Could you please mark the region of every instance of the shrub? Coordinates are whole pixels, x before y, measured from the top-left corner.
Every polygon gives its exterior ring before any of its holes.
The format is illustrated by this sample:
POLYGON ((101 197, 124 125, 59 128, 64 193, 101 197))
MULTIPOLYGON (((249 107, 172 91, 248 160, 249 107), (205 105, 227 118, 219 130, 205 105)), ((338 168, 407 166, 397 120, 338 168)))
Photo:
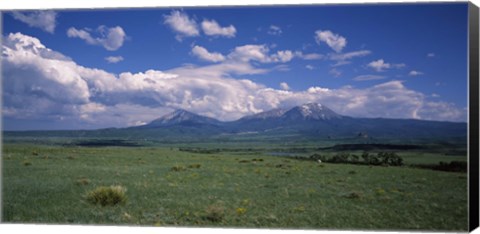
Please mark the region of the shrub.
POLYGON ((344 196, 345 197, 349 199, 360 199, 362 196, 362 194, 357 192, 352 192, 344 196))
POLYGON ((76 183, 78 185, 88 185, 90 182, 91 181, 87 178, 81 178, 77 180, 76 183))
POLYGON ((126 188, 122 186, 110 186, 108 187, 104 186, 100 186, 91 191, 87 192, 86 197, 87 201, 95 205, 100 204, 101 206, 105 206, 109 205, 111 206, 125 203, 127 198, 126 195, 126 188))
POLYGON ((205 218, 210 221, 214 222, 218 222, 222 220, 224 217, 224 208, 223 206, 218 204, 213 204, 215 205, 211 205, 206 208, 206 213, 205 218))
POLYGON ((201 167, 201 164, 192 164, 187 167, 189 168, 196 168, 197 169, 201 167))
POLYGON ((465 161, 452 161, 448 163, 446 162, 441 161, 438 165, 430 164, 422 165, 424 164, 417 165, 413 165, 416 167, 428 169, 444 171, 453 172, 467 172, 468 168, 468 163, 465 161))
POLYGON ((181 166, 174 166, 170 169, 173 171, 184 171, 187 169, 185 167, 181 166))
POLYGON ((326 157, 316 153, 310 156, 310 158, 311 160, 316 161, 321 160, 322 162, 326 162, 327 160, 327 158, 326 157))
POLYGON ((30 166, 33 164, 29 161, 24 161, 23 164, 25 166, 30 166))
POLYGON ((395 166, 399 166, 403 165, 403 159, 395 153, 393 152, 379 152, 377 155, 377 156, 383 165, 395 166))
POLYGON ((246 213, 246 208, 240 207, 238 208, 236 208, 236 213, 239 215, 244 215, 242 214, 246 213))

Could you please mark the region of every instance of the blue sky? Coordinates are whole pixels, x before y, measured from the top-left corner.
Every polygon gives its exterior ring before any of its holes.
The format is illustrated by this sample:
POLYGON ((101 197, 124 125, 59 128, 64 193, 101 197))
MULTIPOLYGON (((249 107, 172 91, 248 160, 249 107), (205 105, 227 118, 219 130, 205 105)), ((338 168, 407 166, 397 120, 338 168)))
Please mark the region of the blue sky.
POLYGON ((3 108, 4 130, 42 129, 82 129, 131 126, 146 123, 176 108, 181 108, 223 120, 234 120, 246 115, 279 107, 286 107, 309 102, 320 102, 341 114, 360 117, 409 118, 432 120, 467 121, 467 3, 451 3, 447 4, 391 4, 278 7, 159 8, 151 9, 26 11, 3 13, 3 108))

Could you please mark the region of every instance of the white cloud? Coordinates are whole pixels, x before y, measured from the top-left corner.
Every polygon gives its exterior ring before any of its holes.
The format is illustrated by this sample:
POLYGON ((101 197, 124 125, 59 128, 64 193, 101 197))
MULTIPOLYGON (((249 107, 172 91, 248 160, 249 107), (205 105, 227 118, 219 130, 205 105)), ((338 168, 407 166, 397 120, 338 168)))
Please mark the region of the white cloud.
POLYGON ((189 18, 189 16, 185 13, 178 11, 173 10, 170 14, 171 15, 165 15, 164 18, 164 24, 165 24, 169 25, 171 29, 178 33, 177 37, 177 40, 181 40, 184 36, 188 37, 192 37, 199 36, 200 32, 197 24, 194 20, 189 18))
POLYGON ((359 75, 361 76, 357 76, 353 78, 353 80, 358 81, 365 81, 374 80, 378 80, 386 78, 385 76, 375 75, 359 75))
POLYGON ((385 63, 383 59, 381 59, 374 61, 371 62, 366 66, 370 67, 379 72, 385 70, 383 69, 387 69, 391 67, 390 64, 386 63, 385 63))
MULTIPOLYGON (((332 89, 319 86, 300 91, 289 91, 271 88, 241 77, 247 74, 263 74, 270 71, 253 67, 250 63, 239 60, 227 60, 221 63, 205 66, 187 65, 165 71, 148 70, 136 73, 124 72, 117 75, 101 70, 81 66, 62 55, 45 47, 38 39, 18 33, 4 37, 2 48, 3 86, 3 115, 10 119, 36 120, 41 119, 57 122, 81 124, 77 127, 122 127, 150 121, 176 108, 182 108, 200 114, 224 120, 232 120, 251 114, 280 107, 287 107, 308 102, 318 102, 328 106, 340 114, 361 117, 411 118, 466 121, 466 111, 446 102, 429 100, 430 96, 408 88, 400 81, 392 81, 365 88, 356 88, 349 86, 332 89)), ((279 88, 285 89, 287 85, 279 88)))
POLYGON ((333 50, 338 53, 342 51, 342 49, 346 46, 347 42, 346 38, 343 37, 328 30, 323 31, 318 29, 315 33, 315 39, 318 44, 322 42, 326 43, 333 50))
POLYGON ((337 77, 341 76, 342 72, 338 70, 335 68, 334 68, 330 70, 329 73, 330 74, 335 77, 337 77))
POLYGON ((231 25, 227 27, 222 27, 214 20, 203 20, 201 24, 202 29, 205 34, 211 36, 218 36, 231 37, 235 37, 236 32, 236 28, 232 25, 231 25))
POLYGON ((402 63, 398 64, 396 64, 384 63, 386 62, 382 59, 381 59, 374 61, 370 62, 367 66, 372 68, 373 69, 378 72, 381 72, 387 69, 394 68, 402 68, 406 66, 406 65, 402 63))
POLYGON ((268 57, 269 48, 264 45, 245 45, 243 46, 239 46, 235 48, 233 52, 229 54, 229 58, 245 62, 252 60, 263 62, 267 62, 269 60, 268 57))
POLYGON ((293 59, 294 55, 291 50, 287 50, 283 51, 277 51, 277 53, 270 56, 270 59, 274 62, 281 62, 283 63, 291 61, 293 59))
POLYGON ((117 63, 124 60, 125 59, 121 56, 107 56, 109 57, 105 57, 105 60, 109 63, 117 63))
POLYGON ((428 52, 427 57, 431 58, 435 57, 435 53, 429 53, 428 52))
POLYGON ((309 70, 314 70, 315 68, 315 67, 309 64, 304 67, 307 68, 309 70))
POLYGON ((283 63, 291 61, 295 56, 293 52, 289 50, 282 51, 278 51, 274 54, 270 54, 270 49, 265 45, 254 45, 248 44, 250 45, 239 46, 234 49, 234 51, 229 54, 228 57, 231 60, 244 62, 255 61, 266 63, 282 62, 283 63))
POLYGON ((225 58, 222 54, 215 52, 210 52, 206 49, 203 47, 195 45, 192 49, 192 54, 203 60, 213 62, 220 62, 225 60, 225 58))
POLYGON ((301 51, 295 51, 294 56, 306 60, 318 60, 324 58, 324 55, 316 53, 313 53, 305 54, 301 51))
POLYGON ((336 61, 340 61, 347 60, 357 57, 362 57, 371 54, 371 51, 367 50, 362 50, 358 51, 354 51, 346 53, 339 53, 329 54, 329 59, 336 61))
POLYGON ((281 35, 282 33, 282 29, 278 26, 274 25, 270 25, 269 29, 268 29, 267 33, 271 35, 281 35))
POLYGON ((123 44, 126 37, 126 34, 123 29, 119 26, 109 28, 101 24, 96 30, 100 37, 92 37, 90 33, 91 30, 87 29, 77 29, 72 27, 67 30, 67 37, 78 38, 83 39, 87 44, 103 46, 106 50, 113 51, 118 50, 123 44))
POLYGON ((332 60, 337 62, 331 66, 335 66, 333 67, 349 64, 351 63, 350 59, 352 59, 356 57, 362 57, 371 54, 371 51, 367 50, 361 50, 359 51, 354 51, 346 53, 332 53, 328 55, 328 59, 332 60))
POLYGON ((410 71, 408 75, 411 76, 417 76, 425 74, 424 73, 419 71, 413 70, 411 71, 410 71))
POLYGON ((53 34, 56 26, 56 19, 57 15, 55 12, 51 11, 34 11, 26 13, 18 12, 19 11, 15 11, 11 13, 13 14, 12 15, 15 19, 25 23, 29 25, 30 27, 34 27, 42 29, 42 30, 53 34))
POLYGON ((285 82, 281 82, 280 84, 280 88, 283 90, 287 91, 291 89, 290 88, 289 85, 285 82))

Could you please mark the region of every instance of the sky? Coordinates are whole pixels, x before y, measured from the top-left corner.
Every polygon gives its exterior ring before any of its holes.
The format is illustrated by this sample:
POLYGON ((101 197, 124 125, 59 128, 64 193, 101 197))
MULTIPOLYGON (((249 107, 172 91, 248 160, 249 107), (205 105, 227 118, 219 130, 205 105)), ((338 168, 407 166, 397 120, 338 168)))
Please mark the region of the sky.
POLYGON ((340 114, 355 117, 416 119, 467 122, 467 15, 468 5, 464 3, 418 4, 319 5, 260 7, 199 7, 169 8, 88 10, 2 11, 2 113, 4 130, 90 129, 141 125, 179 108, 225 121, 235 120, 244 116, 280 107, 285 108, 310 102, 319 102, 340 114))

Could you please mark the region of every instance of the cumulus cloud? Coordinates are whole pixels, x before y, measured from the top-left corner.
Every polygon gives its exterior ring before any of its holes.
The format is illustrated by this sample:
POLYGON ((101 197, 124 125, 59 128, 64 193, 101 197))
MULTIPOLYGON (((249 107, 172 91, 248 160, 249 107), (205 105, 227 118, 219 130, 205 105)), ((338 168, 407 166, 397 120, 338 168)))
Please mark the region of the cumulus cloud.
POLYGON ((211 36, 218 36, 231 37, 235 37, 236 32, 236 28, 232 25, 231 25, 227 27, 222 27, 214 20, 203 20, 201 24, 202 29, 205 34, 211 36))
POLYGON ((280 88, 283 90, 287 90, 286 91, 290 90, 290 89, 289 85, 285 82, 281 82, 280 84, 280 88))
POLYGON ((269 29, 268 29, 267 33, 271 35, 281 35, 282 33, 282 29, 278 26, 274 25, 270 25, 269 29))
POLYGON ((247 45, 239 46, 234 49, 227 57, 231 60, 245 62, 253 61, 257 61, 263 63, 279 63, 277 62, 285 63, 290 61, 296 56, 293 52, 289 50, 280 50, 275 53, 271 54, 269 48, 265 45, 255 45, 249 44, 247 45))
POLYGON ((77 29, 72 27, 67 30, 67 36, 73 38, 79 38, 83 40, 88 44, 93 45, 97 45, 102 46, 106 49, 110 51, 114 51, 119 49, 123 44, 126 37, 126 34, 123 29, 119 26, 109 28, 103 25, 101 25, 96 29, 96 33, 99 34, 99 37, 94 37, 90 34, 92 30, 88 29, 77 29))
POLYGON ((394 68, 400 68, 405 67, 405 64, 401 63, 397 64, 393 64, 387 63, 382 59, 381 59, 374 61, 370 62, 367 66, 372 68, 373 69, 378 72, 381 72, 387 69, 394 68))
MULTIPOLYGON (((115 74, 98 69, 83 67, 66 57, 45 47, 38 39, 18 33, 4 37, 2 48, 3 86, 3 115, 9 119, 34 121, 40 118, 56 122, 67 121, 91 127, 123 127, 148 122, 176 108, 182 108, 200 114, 224 120, 234 120, 246 115, 281 107, 289 107, 308 102, 318 102, 328 106, 340 114, 361 117, 413 118, 462 121, 466 121, 466 111, 452 104, 439 101, 430 101, 430 96, 408 88, 400 81, 391 81, 365 88, 357 88, 346 86, 333 89, 318 86, 299 91, 286 91, 288 84, 283 85, 277 90, 241 77, 247 74, 264 74, 270 71, 253 67, 250 63, 237 60, 227 60, 221 63, 204 66, 186 65, 164 71, 151 70, 135 73, 126 72, 115 74)), ((266 57, 254 56, 261 59, 266 57)))
POLYGON ((346 38, 343 37, 328 30, 323 31, 318 29, 315 33, 315 39, 318 44, 322 42, 326 43, 333 50, 338 53, 342 51, 342 49, 346 46, 347 42, 346 38))
POLYGON ((121 56, 107 56, 109 57, 105 57, 105 60, 109 63, 117 63, 124 60, 125 59, 121 56))
POLYGON ((435 57, 435 53, 429 53, 428 52, 427 57, 431 58, 435 57))
POLYGON ((419 71, 413 70, 411 71, 410 71, 408 75, 411 76, 417 76, 425 74, 424 73, 419 71))
POLYGON ((56 19, 57 15, 55 12, 51 11, 39 11, 25 12, 13 11, 12 15, 15 19, 27 24, 31 27, 34 27, 42 29, 42 30, 53 34, 56 26, 56 19))
POLYGON ((164 24, 167 24, 171 29, 177 33, 177 40, 182 40, 183 37, 192 37, 199 36, 200 32, 197 24, 194 20, 189 18, 189 17, 186 13, 174 10, 169 15, 165 15, 164 18, 164 24))
POLYGON ((314 70, 315 68, 315 67, 309 64, 304 67, 309 70, 314 70))
POLYGON ((215 52, 210 52, 206 49, 203 47, 195 45, 192 49, 192 54, 203 60, 211 62, 220 62, 225 60, 225 58, 222 54, 215 52))
POLYGON ((293 52, 289 50, 284 50, 286 51, 277 51, 277 53, 270 56, 270 60, 274 62, 281 62, 283 63, 288 62, 292 60, 294 56, 293 52))

